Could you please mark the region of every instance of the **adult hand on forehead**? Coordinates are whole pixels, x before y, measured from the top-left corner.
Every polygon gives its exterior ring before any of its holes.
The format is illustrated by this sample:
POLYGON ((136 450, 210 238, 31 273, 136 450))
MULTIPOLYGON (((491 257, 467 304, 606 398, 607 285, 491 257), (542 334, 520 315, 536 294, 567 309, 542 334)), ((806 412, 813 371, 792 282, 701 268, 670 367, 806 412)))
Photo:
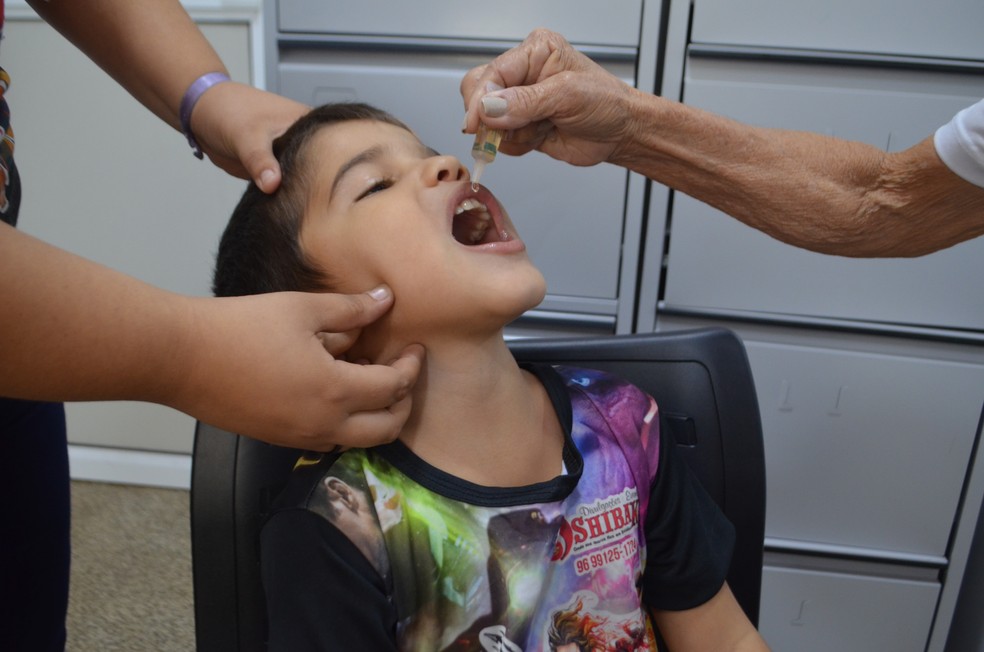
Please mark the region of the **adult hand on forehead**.
POLYGON ((335 445, 365 447, 394 440, 410 413, 412 388, 421 369, 424 351, 418 344, 410 347, 387 365, 361 365, 338 359, 354 342, 360 329, 383 315, 392 306, 392 294, 386 287, 359 295, 285 293, 202 300, 198 329, 202 342, 192 348, 200 358, 195 361, 187 378, 177 384, 177 396, 166 402, 214 425, 271 443, 309 450, 331 450, 335 445))
POLYGON ((480 121, 491 127, 507 130, 507 135, 498 149, 502 152, 516 156, 535 149, 552 157, 575 165, 586 166, 617 159, 619 146, 632 132, 629 102, 637 91, 572 47, 563 36, 541 28, 533 32, 518 46, 504 53, 491 62, 473 69, 466 74, 459 86, 467 112, 463 131, 474 133, 480 121))

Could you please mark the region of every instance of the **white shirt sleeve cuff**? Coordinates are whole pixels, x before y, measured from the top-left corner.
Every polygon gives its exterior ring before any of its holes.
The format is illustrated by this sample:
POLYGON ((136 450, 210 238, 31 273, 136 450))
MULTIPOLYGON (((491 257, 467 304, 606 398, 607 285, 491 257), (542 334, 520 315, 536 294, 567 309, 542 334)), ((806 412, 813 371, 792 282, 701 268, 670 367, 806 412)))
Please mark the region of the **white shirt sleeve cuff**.
POLYGON ((984 187, 984 100, 981 101, 961 111, 948 123, 940 127, 933 136, 936 150, 943 162, 956 174, 965 180, 977 186, 984 187))

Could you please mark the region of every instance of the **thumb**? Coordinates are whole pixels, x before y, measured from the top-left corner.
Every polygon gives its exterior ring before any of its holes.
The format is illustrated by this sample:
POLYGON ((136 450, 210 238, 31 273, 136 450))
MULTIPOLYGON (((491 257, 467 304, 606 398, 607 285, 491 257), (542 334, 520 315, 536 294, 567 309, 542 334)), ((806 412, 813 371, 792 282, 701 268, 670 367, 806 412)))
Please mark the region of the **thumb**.
POLYGON ((532 123, 552 118, 558 109, 557 100, 558 82, 553 77, 541 82, 529 85, 516 86, 490 92, 483 96, 480 102, 480 110, 487 125, 494 128, 513 130, 521 129, 532 123))
POLYGON ((382 285, 369 291, 356 295, 333 294, 316 295, 316 300, 319 307, 319 324, 317 330, 322 332, 339 333, 360 328, 377 320, 391 308, 393 303, 393 294, 388 286, 382 285))
POLYGON ((279 187, 281 179, 281 170, 278 162, 270 150, 265 152, 248 157, 245 164, 249 175, 259 189, 268 195, 273 192, 279 187))

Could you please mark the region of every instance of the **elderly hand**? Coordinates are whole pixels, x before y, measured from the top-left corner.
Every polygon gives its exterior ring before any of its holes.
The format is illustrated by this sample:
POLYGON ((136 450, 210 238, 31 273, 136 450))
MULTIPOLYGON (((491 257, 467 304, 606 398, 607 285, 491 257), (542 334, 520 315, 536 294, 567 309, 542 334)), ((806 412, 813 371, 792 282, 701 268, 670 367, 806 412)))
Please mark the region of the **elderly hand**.
POLYGON ((272 141, 284 132, 300 117, 309 111, 310 107, 298 102, 236 82, 225 82, 215 85, 203 94, 195 106, 191 116, 192 130, 202 149, 217 166, 235 176, 252 179, 262 191, 272 193, 279 185, 281 177, 280 167, 272 151, 272 141))
POLYGON ((161 400, 210 424, 271 443, 309 450, 331 450, 335 445, 365 447, 394 440, 410 413, 412 388, 421 369, 424 353, 422 346, 411 346, 387 365, 361 365, 337 359, 355 341, 360 328, 380 318, 392 305, 393 297, 388 288, 358 295, 286 293, 215 299, 192 299, 193 339, 175 352, 180 379, 161 378, 162 391, 173 393, 161 400))
POLYGON ((562 35, 543 29, 533 32, 518 46, 506 52, 488 64, 474 68, 465 75, 460 87, 466 110, 465 132, 476 132, 480 120, 491 127, 509 130, 499 149, 504 153, 518 155, 536 149, 554 158, 576 165, 587 166, 606 161, 613 162, 622 143, 628 140, 633 130, 627 105, 636 91, 571 46, 562 35))

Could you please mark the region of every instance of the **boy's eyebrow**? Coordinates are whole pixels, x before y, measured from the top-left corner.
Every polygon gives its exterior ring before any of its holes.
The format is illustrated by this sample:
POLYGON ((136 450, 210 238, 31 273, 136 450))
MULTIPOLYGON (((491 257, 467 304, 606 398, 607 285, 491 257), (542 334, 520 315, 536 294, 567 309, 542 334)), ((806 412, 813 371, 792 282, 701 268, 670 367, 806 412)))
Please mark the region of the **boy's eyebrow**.
MULTIPOLYGON (((381 157, 392 148, 376 145, 365 150, 359 153, 341 165, 333 181, 331 189, 329 193, 329 198, 333 197, 336 189, 343 177, 353 169, 360 165, 373 162, 381 157)), ((426 146, 421 143, 420 147, 422 151, 427 157, 438 156, 439 152, 430 147, 426 146)))

